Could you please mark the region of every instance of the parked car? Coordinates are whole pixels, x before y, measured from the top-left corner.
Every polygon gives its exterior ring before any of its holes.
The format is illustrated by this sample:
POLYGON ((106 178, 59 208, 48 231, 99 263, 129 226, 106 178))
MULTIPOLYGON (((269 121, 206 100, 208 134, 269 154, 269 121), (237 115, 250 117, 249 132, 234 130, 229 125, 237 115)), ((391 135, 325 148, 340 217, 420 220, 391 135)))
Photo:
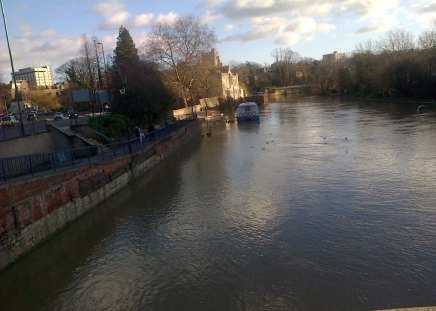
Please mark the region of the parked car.
POLYGON ((55 120, 62 120, 64 117, 63 113, 61 112, 55 112, 53 118, 55 120))
POLYGON ((77 111, 73 110, 69 110, 68 113, 68 117, 69 119, 73 119, 78 117, 77 111))
POLYGON ((0 126, 5 127, 11 127, 18 123, 17 118, 16 120, 15 116, 9 115, 10 116, 5 116, 0 118, 0 126))
POLYGON ((35 121, 39 118, 38 117, 37 113, 31 112, 32 113, 28 113, 27 116, 27 121, 35 121))

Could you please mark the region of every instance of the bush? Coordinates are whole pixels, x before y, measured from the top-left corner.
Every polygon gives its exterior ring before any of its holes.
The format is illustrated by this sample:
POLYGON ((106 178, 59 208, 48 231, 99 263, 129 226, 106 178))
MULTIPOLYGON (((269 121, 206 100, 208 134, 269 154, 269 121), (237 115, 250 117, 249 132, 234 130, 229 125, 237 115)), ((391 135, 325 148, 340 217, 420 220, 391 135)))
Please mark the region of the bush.
POLYGON ((132 137, 132 133, 133 125, 132 121, 123 115, 119 114, 109 114, 107 115, 103 115, 92 117, 90 119, 89 124, 94 130, 103 134, 108 137, 118 141, 126 140, 128 136, 132 137))

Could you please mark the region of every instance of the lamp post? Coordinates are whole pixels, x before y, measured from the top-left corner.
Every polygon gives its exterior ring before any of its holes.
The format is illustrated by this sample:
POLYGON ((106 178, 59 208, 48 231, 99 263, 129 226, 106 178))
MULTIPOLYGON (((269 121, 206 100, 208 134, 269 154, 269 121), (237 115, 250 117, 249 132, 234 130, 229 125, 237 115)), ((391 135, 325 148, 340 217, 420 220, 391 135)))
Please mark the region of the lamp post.
POLYGON ((108 78, 106 62, 104 50, 103 43, 99 42, 98 41, 97 45, 101 45, 103 57, 104 65, 106 80, 106 89, 109 89, 108 82, 108 78))
POLYGON ((97 45, 96 40, 94 40, 94 44, 95 48, 96 58, 97 70, 99 86, 98 88, 100 89, 102 84, 100 68, 99 58, 98 56, 97 45))
POLYGON ((20 122, 20 126, 21 132, 23 136, 25 135, 24 130, 21 111, 20 102, 18 92, 18 87, 16 81, 15 72, 14 68, 12 55, 9 42, 8 33, 5 15, 3 2, 4 1, 0 0, 1 7, 4 24, 5 32, 10 60, 12 71, 12 75, 15 91, 15 99, 17 102, 19 112, 20 122))

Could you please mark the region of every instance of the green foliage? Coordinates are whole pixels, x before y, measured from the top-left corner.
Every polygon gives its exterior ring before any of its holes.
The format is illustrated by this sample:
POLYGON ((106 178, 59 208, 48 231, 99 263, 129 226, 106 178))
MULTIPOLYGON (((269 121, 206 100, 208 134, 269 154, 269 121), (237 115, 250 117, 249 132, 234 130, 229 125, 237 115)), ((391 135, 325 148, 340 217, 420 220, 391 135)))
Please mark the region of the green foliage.
POLYGON ((90 119, 89 124, 94 130, 103 134, 108 137, 118 141, 126 139, 128 135, 132 135, 132 131, 133 125, 132 121, 127 117, 120 114, 109 114, 107 115, 103 115, 92 117, 90 119))
POLYGON ((129 32, 125 27, 121 26, 119 30, 119 35, 117 39, 116 47, 114 51, 114 65, 120 70, 125 70, 124 66, 134 64, 139 62, 138 51, 132 38, 129 32))
POLYGON ((171 94, 164 85, 161 73, 156 68, 155 64, 139 61, 138 52, 132 39, 127 29, 121 26, 115 52, 114 66, 112 70, 112 85, 114 90, 113 94, 112 111, 128 118, 136 125, 144 127, 153 122, 160 120, 163 116, 167 116, 173 102, 173 98, 171 94), (118 90, 123 90, 122 94, 118 90))
POLYGON ((170 94, 162 87, 155 89, 146 85, 142 87, 133 85, 126 87, 125 94, 116 94, 113 101, 113 112, 121 114, 131 119, 136 125, 139 125, 145 127, 149 124, 160 120, 164 116, 168 116, 173 100, 170 94))

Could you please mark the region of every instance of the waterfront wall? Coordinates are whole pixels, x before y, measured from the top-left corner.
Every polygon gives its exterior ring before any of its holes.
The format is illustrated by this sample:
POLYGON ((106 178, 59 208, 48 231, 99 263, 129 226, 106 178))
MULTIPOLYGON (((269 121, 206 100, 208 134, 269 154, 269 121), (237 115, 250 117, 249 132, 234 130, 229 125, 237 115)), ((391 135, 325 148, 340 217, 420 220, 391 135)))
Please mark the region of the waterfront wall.
POLYGON ((199 122, 194 122, 176 131, 168 138, 155 144, 140 152, 107 162, 92 164, 79 168, 66 170, 26 181, 5 185, 0 188, 0 270, 12 263, 89 210, 108 198, 171 154, 183 145, 192 140, 201 137, 199 122))

